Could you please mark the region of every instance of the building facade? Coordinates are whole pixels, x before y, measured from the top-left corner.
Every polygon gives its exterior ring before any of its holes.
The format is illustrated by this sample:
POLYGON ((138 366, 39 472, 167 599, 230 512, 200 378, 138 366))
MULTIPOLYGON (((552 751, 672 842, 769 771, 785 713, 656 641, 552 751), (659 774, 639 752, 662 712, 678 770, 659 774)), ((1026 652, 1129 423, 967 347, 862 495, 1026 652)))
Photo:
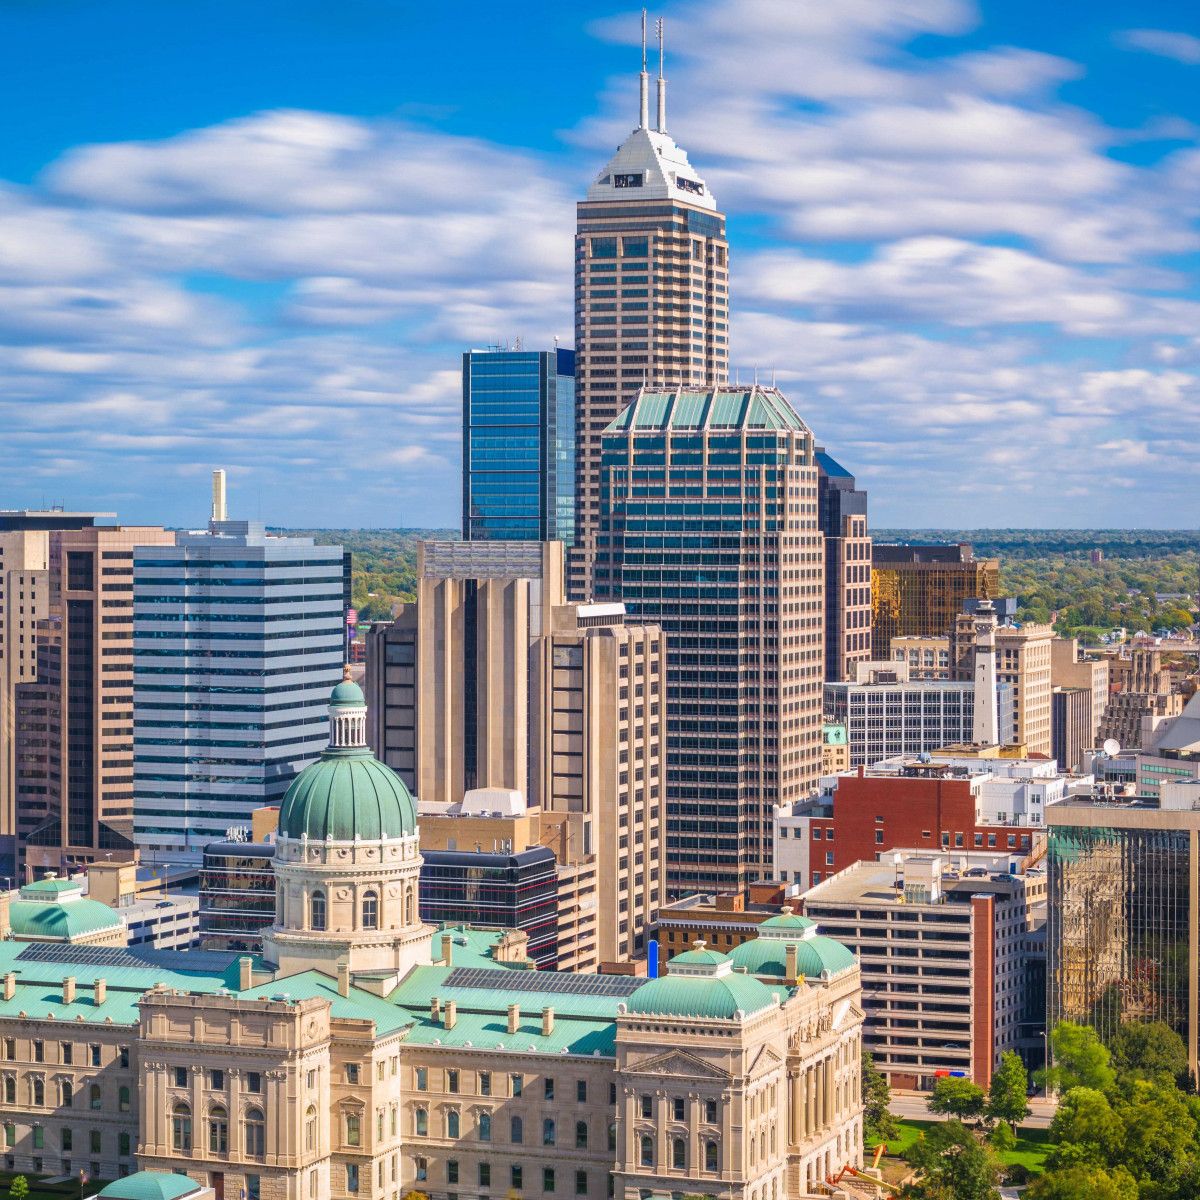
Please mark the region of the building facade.
POLYGON ((1104 657, 1090 658, 1083 656, 1077 640, 1055 637, 1051 645, 1051 683, 1054 688, 1086 690, 1092 696, 1084 748, 1089 750, 1099 744, 1097 740, 1109 696, 1109 663, 1104 657))
POLYGON ((642 71, 643 101, 638 125, 597 176, 578 206, 575 252, 577 379, 576 553, 572 556, 571 593, 574 599, 591 598, 591 571, 602 514, 601 463, 603 433, 643 385, 702 387, 723 383, 728 373, 728 247, 724 218, 707 186, 666 130, 665 81, 659 80, 661 103, 655 128, 651 128, 647 97, 648 75, 642 71))
POLYGON ((220 841, 204 847, 199 887, 200 942, 203 949, 261 953, 263 931, 273 923, 275 914, 274 844, 246 841, 220 841))
POLYGON ((867 516, 867 492, 857 488, 855 478, 822 448, 816 452, 818 475, 819 522, 824 538, 825 564, 825 681, 838 681, 853 677, 853 663, 872 660, 871 545, 867 516))
POLYGON ((1051 694, 1052 754, 1055 760, 1073 769, 1079 769, 1092 752, 1095 730, 1093 722, 1093 694, 1091 689, 1054 687, 1051 694))
POLYGON ((822 677, 824 669, 824 552, 818 520, 817 475, 812 434, 779 391, 756 386, 700 391, 644 389, 606 433, 602 479, 602 518, 595 579, 598 600, 622 600, 632 617, 661 627, 668 641, 666 821, 668 889, 741 891, 750 880, 771 875, 771 806, 806 793, 819 779, 822 744, 822 677))
POLYGON ((1184 698, 1175 687, 1161 650, 1134 646, 1127 657, 1109 659, 1110 692, 1098 735, 1099 741, 1114 739, 1124 749, 1135 750, 1142 748, 1143 733, 1151 731, 1157 721, 1179 715, 1183 708, 1184 698))
POLYGON ((201 862, 206 844, 225 840, 231 829, 249 827, 253 809, 279 802, 296 771, 315 759, 325 742, 324 701, 344 662, 344 610, 343 557, 341 547, 314 545, 312 539, 268 535, 260 523, 228 520, 216 512, 206 531, 176 533, 172 545, 145 546, 138 549, 133 569, 133 775, 135 840, 145 860, 201 862))
POLYGON ((575 354, 573 350, 534 351, 495 349, 466 351, 463 356, 463 538, 471 540, 562 541, 568 548, 573 542, 575 498, 575 354))

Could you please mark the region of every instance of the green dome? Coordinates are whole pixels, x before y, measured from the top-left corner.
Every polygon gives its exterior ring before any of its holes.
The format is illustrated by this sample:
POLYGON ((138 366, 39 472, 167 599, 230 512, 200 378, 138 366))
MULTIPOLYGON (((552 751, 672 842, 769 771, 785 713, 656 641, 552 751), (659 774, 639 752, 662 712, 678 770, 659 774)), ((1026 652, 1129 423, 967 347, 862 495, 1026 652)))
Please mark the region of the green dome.
POLYGON ((669 966, 673 968, 679 966, 710 966, 715 967, 727 960, 727 956, 715 950, 697 947, 691 950, 683 952, 669 960, 669 966))
POLYGON ((187 1176, 162 1172, 138 1171, 122 1179, 118 1179, 104 1187, 97 1195, 108 1200, 180 1200, 198 1194, 203 1187, 187 1176))
POLYGON ((815 922, 808 918, 794 913, 788 908, 779 914, 763 921, 759 926, 760 935, 765 931, 779 931, 790 934, 795 933, 801 935, 804 931, 815 927, 815 922))
POLYGON ((760 981, 749 976, 727 972, 719 975, 668 975, 645 983, 630 995, 627 1002, 627 1012, 647 1015, 731 1019, 740 1014, 748 1016, 773 1006, 776 1002, 774 994, 760 981))
POLYGON ((108 931, 122 927, 122 920, 116 911, 101 902, 82 898, 61 901, 31 900, 20 899, 12 901, 9 908, 9 920, 13 936, 27 939, 74 941, 92 934, 108 931))
POLYGON ((317 762, 308 766, 292 781, 280 808, 278 828, 280 835, 295 839, 350 841, 357 839, 374 841, 412 836, 416 831, 416 808, 409 791, 397 774, 376 759, 366 747, 328 748, 317 762))
POLYGON ((758 938, 748 941, 733 949, 729 957, 735 969, 743 969, 750 975, 783 979, 786 974, 787 947, 794 944, 797 949, 797 976, 803 978, 820 978, 826 971, 832 976, 857 964, 855 956, 845 945, 829 937, 809 934, 809 936, 790 939, 776 937, 758 938))
POLYGON ((364 694, 358 684, 348 679, 345 679, 333 688, 328 705, 332 708, 349 707, 363 707, 366 703, 364 694))

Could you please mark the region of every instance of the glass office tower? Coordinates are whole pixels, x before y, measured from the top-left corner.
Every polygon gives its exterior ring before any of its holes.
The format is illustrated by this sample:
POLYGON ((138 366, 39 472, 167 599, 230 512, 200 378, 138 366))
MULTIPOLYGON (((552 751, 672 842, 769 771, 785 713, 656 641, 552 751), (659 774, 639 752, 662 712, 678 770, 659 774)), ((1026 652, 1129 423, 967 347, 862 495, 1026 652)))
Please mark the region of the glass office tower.
POLYGON ((466 540, 544 541, 557 540, 572 545, 575 515, 575 354, 573 350, 533 351, 492 349, 467 351, 463 356, 463 535, 466 540))

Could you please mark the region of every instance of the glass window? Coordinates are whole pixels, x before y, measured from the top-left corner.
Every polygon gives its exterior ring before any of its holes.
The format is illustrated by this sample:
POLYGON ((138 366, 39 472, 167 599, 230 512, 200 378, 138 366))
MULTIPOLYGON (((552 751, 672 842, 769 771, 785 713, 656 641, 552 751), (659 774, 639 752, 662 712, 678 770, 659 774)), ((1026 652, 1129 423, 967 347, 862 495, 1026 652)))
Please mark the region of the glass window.
POLYGON ((348 1112, 345 1116, 345 1139, 347 1145, 356 1147, 361 1145, 361 1119, 360 1115, 348 1112))
POLYGON ((577 1094, 577 1103, 587 1103, 587 1084, 586 1080, 578 1080, 576 1088, 577 1094))
POLYGON ((130 1088, 127 1086, 120 1086, 118 1093, 118 1103, 119 1111, 124 1112, 128 1112, 130 1108, 130 1088))
POLYGON ((189 1105, 182 1103, 177 1103, 172 1110, 172 1149, 178 1152, 190 1153, 192 1148, 192 1130, 191 1111, 189 1105))
POLYGON ((227 1111, 222 1106, 217 1106, 210 1110, 209 1119, 209 1151, 216 1153, 224 1153, 228 1151, 228 1122, 227 1111))
POLYGON ((543 1180, 542 1187, 544 1192, 553 1192, 556 1186, 555 1177, 555 1169, 547 1167, 543 1169, 543 1180))
POLYGON ((519 1192, 523 1187, 523 1168, 522 1164, 512 1164, 510 1168, 510 1183, 513 1190, 519 1192))
POLYGON ((556 1139, 556 1122, 553 1118, 548 1118, 543 1121, 543 1144, 549 1146, 555 1145, 556 1139))
POLYGON ((480 1071, 478 1075, 479 1094, 485 1096, 491 1096, 491 1075, 489 1071, 480 1071))
POLYGON ((418 1067, 415 1072, 416 1082, 416 1089, 420 1091, 424 1091, 428 1090, 428 1073, 427 1069, 423 1067, 418 1067))
POLYGON ((350 1163, 352 1164, 346 1164, 346 1190, 351 1193, 358 1193, 360 1184, 359 1165, 350 1163))
POLYGON ((254 1094, 261 1094, 262 1090, 262 1077, 260 1072, 251 1071, 246 1073, 247 1091, 254 1094))
POLYGON ((581 1170, 577 1170, 575 1174, 575 1194, 578 1196, 588 1196, 588 1176, 586 1171, 581 1170))
POLYGON ((173 1069, 174 1077, 174 1086, 182 1088, 188 1086, 188 1081, 187 1068, 178 1066, 173 1069))
POLYGON ((523 1076, 520 1074, 511 1074, 512 1095, 515 1097, 523 1095, 523 1076))
POLYGON ((224 1075, 224 1071, 219 1069, 210 1070, 210 1087, 214 1090, 223 1090, 225 1085, 224 1075))
POLYGON ((452 1094, 457 1094, 459 1091, 459 1071, 456 1069, 449 1069, 446 1073, 446 1083, 447 1091, 452 1094))
POLYGON ((428 1132, 428 1111, 423 1108, 417 1108, 414 1114, 414 1127, 416 1135, 421 1136, 427 1136, 428 1132))
POLYGON ((310 1105, 306 1110, 305 1119, 305 1148, 309 1151, 315 1151, 318 1147, 318 1136, 317 1113, 315 1106, 310 1105))
POLYGON ((510 1124, 510 1142, 518 1144, 523 1142, 523 1119, 519 1116, 512 1116, 510 1124))
POLYGON ((544 1094, 546 1100, 553 1100, 555 1093, 555 1080, 551 1077, 544 1078, 544 1094))
POLYGON ((93 1084, 89 1090, 89 1107, 93 1110, 100 1110, 103 1106, 101 1086, 93 1084))
POLYGON ((642 1135, 640 1138, 640 1166, 653 1167, 654 1163, 654 1154, 653 1139, 648 1135, 642 1135))
POLYGON ((686 1141, 682 1138, 674 1138, 672 1141, 672 1165, 674 1169, 684 1169, 686 1165, 686 1141))
POLYGON ((651 1119, 653 1115, 653 1098, 648 1094, 642 1094, 640 1098, 640 1110, 642 1119, 651 1119))
POLYGON ((682 1098, 677 1097, 672 1099, 672 1116, 675 1121, 684 1121, 686 1118, 686 1101, 682 1098))
POLYGON ((460 1113, 456 1110, 448 1110, 446 1117, 446 1137, 456 1139, 460 1136, 460 1113))
POLYGON ((586 1149, 588 1145, 588 1127, 586 1121, 577 1121, 575 1128, 575 1138, 576 1148, 581 1149, 586 1149))
POLYGON ((490 1141, 492 1137, 492 1119, 490 1114, 483 1113, 479 1115, 478 1126, 479 1139, 483 1141, 490 1141))
POLYGON ((263 1157, 265 1153, 265 1116, 261 1109, 253 1108, 247 1111, 244 1126, 244 1137, 246 1152, 250 1157, 263 1157))
POLYGON ((716 1172, 719 1168, 719 1155, 717 1142, 712 1140, 705 1141, 705 1170, 708 1172, 716 1172))
POLYGON ((364 895, 362 903, 362 928, 367 929, 378 929, 378 895, 374 890, 370 890, 364 895))
POLYGON ((326 899, 324 893, 319 890, 313 893, 310 902, 310 928, 315 931, 324 931, 326 927, 326 899))

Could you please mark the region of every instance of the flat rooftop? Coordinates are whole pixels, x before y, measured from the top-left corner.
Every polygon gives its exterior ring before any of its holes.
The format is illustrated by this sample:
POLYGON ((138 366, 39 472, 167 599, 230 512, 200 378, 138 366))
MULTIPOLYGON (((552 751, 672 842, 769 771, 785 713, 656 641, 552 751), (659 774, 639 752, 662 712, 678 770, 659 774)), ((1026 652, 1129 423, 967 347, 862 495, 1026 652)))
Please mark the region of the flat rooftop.
MULTIPOLYGON (((1009 892, 1022 883, 1025 876, 1012 876, 1009 872, 1010 864, 1019 862, 1019 857, 987 853, 957 852, 922 852, 906 856, 905 864, 910 866, 936 859, 941 861, 940 887, 957 901, 975 894, 1009 892)), ((903 887, 895 885, 904 878, 904 866, 897 866, 889 852, 886 861, 863 861, 845 869, 803 893, 801 899, 806 908, 810 904, 903 903, 903 887)), ((1025 875, 1040 874, 1032 871, 1025 875)))

